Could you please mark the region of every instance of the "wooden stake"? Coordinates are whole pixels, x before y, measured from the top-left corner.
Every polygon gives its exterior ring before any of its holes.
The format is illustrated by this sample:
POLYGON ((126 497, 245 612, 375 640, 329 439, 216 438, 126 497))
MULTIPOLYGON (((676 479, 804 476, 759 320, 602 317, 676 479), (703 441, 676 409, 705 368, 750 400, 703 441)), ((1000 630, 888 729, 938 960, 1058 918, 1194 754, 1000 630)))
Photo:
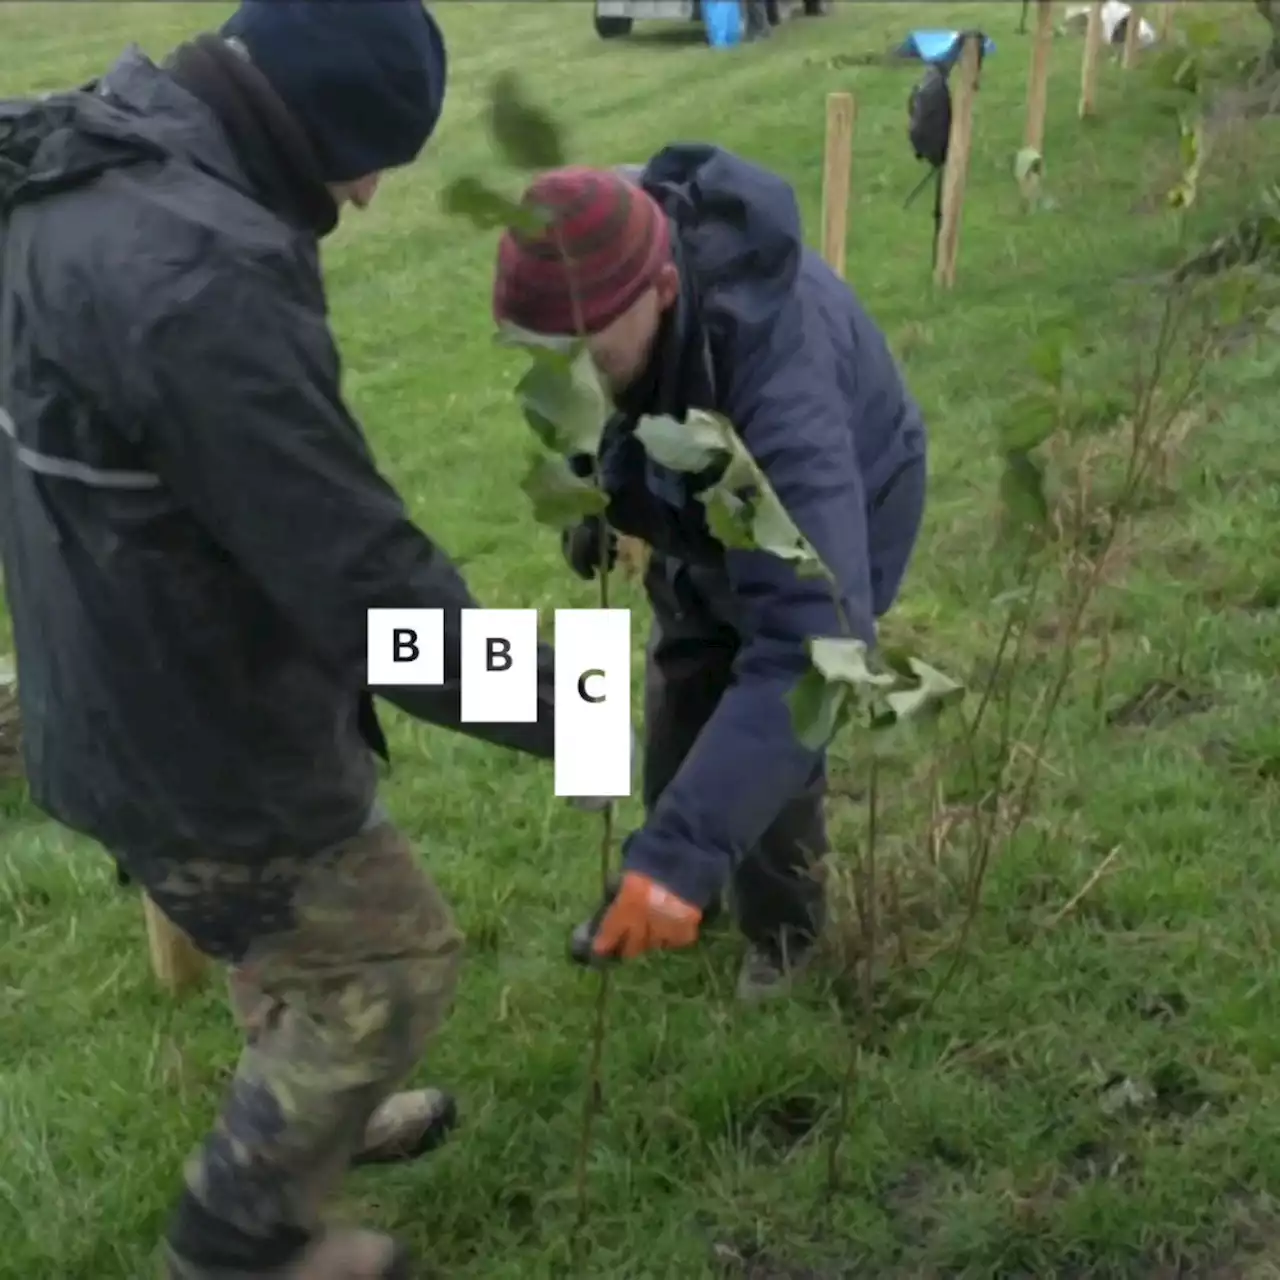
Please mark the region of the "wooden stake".
POLYGON ((822 254, 829 266, 843 279, 845 266, 853 139, 856 110, 853 96, 848 93, 830 93, 827 98, 822 211, 822 254))
POLYGON ((1158 5, 1157 24, 1157 36, 1159 40, 1166 41, 1171 33, 1173 4, 1167 1, 1158 5))
POLYGON ((1137 3, 1132 3, 1128 14, 1122 56, 1122 67, 1127 70, 1132 68, 1136 63, 1140 45, 1140 36, 1143 19, 1143 6, 1137 3))
POLYGON ((974 100, 979 84, 982 35, 972 34, 964 37, 964 44, 953 79, 953 96, 952 119, 946 163, 943 176, 941 224, 934 278, 936 284, 948 289, 954 286, 961 217, 971 149, 974 100))
POLYGON ((201 980, 208 965, 208 960, 181 930, 170 921, 148 896, 144 895, 144 910, 152 968, 157 980, 174 995, 195 985, 201 980))
POLYGON ((1081 90, 1079 102, 1079 117, 1083 119, 1092 116, 1096 109, 1096 84, 1104 33, 1102 14, 1103 3, 1092 3, 1089 9, 1081 74, 1081 90))
POLYGON ((1037 13, 1027 91, 1027 111, 1023 145, 1043 154, 1050 56, 1053 37, 1053 0, 1037 0, 1037 13))

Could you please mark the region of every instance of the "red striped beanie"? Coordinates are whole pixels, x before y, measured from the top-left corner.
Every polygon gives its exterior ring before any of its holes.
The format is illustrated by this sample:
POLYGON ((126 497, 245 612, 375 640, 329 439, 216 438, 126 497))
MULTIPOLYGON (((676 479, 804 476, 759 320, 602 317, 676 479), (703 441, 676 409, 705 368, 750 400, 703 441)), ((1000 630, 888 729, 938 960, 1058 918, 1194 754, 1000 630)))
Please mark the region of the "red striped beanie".
POLYGON ((650 195, 615 172, 577 166, 550 171, 531 183, 521 204, 541 210, 550 221, 535 235, 508 229, 499 245, 493 300, 494 320, 548 336, 598 333, 627 311, 655 281, 660 269, 670 258, 670 231, 665 213, 650 195))

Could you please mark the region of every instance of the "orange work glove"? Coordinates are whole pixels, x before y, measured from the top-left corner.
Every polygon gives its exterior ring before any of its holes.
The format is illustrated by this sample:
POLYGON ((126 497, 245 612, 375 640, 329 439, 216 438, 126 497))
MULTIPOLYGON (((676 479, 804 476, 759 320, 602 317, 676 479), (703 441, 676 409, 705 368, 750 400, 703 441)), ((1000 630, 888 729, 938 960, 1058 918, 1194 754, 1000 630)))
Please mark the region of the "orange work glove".
POLYGON ((634 872, 628 872, 623 875, 618 893, 602 920, 593 943, 595 955, 632 959, 652 950, 682 948, 696 944, 702 911, 678 897, 647 876, 634 872))

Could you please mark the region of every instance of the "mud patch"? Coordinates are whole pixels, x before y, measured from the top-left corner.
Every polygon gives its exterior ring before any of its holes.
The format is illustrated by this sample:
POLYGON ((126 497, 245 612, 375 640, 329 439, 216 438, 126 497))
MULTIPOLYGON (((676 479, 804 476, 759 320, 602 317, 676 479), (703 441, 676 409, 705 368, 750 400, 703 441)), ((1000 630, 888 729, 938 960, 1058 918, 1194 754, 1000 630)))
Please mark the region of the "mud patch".
POLYGON ((821 1122, 827 1110, 827 1104, 813 1095, 794 1095, 770 1100, 755 1110, 745 1127, 769 1148, 780 1153, 789 1152, 805 1140, 821 1122))
POLYGON ((1177 683, 1162 679, 1157 679, 1148 683, 1137 693, 1109 711, 1106 717, 1107 724, 1114 727, 1136 727, 1159 728, 1183 717, 1204 712, 1213 706, 1213 700, 1209 695, 1193 693, 1177 683))
POLYGON ((1203 745, 1200 751, 1201 758, 1209 765, 1223 768, 1240 778, 1251 778, 1264 783, 1273 783, 1280 780, 1280 751, 1269 749, 1266 744, 1260 744, 1256 747, 1220 739, 1212 739, 1203 745))
POLYGON ((1132 1119, 1152 1119, 1160 1121, 1193 1117, 1205 1112, 1221 1113, 1229 1108, 1232 1100, 1228 1094, 1214 1091, 1194 1068, 1172 1059, 1159 1064, 1145 1079, 1132 1077, 1115 1072, 1098 1088, 1098 1103, 1102 1113, 1113 1120, 1132 1119))
POLYGON ((1064 1173, 1076 1184, 1095 1181, 1116 1179, 1133 1168, 1135 1163, 1132 1157, 1109 1141, 1094 1139, 1086 1139, 1077 1144, 1068 1154, 1063 1164, 1064 1173))
POLYGON ((1173 990, 1156 993, 1133 992, 1126 1000, 1126 1006, 1144 1020, 1156 1022, 1167 1023, 1186 1014, 1188 1010, 1188 1001, 1181 992, 1173 990))
POLYGON ((721 1276, 735 1280, 844 1280, 845 1273, 818 1269, 805 1265, 790 1262, 753 1245, 718 1242, 712 1248, 713 1258, 721 1276))

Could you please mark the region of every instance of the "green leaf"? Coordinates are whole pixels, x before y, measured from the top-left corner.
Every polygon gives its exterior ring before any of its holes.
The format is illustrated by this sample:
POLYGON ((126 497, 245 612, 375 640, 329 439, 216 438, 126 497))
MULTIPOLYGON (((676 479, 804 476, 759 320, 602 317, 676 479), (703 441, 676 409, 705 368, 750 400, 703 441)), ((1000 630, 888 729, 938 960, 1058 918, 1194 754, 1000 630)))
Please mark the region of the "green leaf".
POLYGON ((596 454, 605 424, 612 411, 610 400, 588 351, 583 348, 570 358, 555 350, 536 351, 530 368, 517 384, 516 393, 528 421, 546 447, 562 455, 578 453, 596 454))
POLYGON ((1018 151, 1015 160, 1015 177, 1019 184, 1026 184, 1030 179, 1042 177, 1043 172, 1043 159, 1041 154, 1037 149, 1030 147, 1024 147, 1018 151))
POLYGON ((966 692, 962 684, 911 655, 906 661, 914 680, 913 686, 887 692, 883 698, 892 715, 892 723, 936 717, 947 707, 963 699, 966 692))
POLYGON ((750 505, 734 494, 718 485, 698 496, 705 508, 709 531, 716 540, 727 549, 748 550, 757 547, 752 529, 750 505))
POLYGON ((813 576, 824 576, 825 569, 814 548, 800 532, 775 494, 767 487, 755 501, 751 532, 756 546, 792 564, 801 572, 813 576))
POLYGON ((788 699, 793 729, 800 743, 810 751, 821 751, 827 747, 848 717, 850 700, 848 688, 842 684, 829 682, 815 668, 810 667, 799 680, 791 692, 788 699))
POLYGON ((1058 406, 1054 397, 1033 393, 1022 397, 1011 407, 1001 425, 1000 434, 1001 448, 1006 452, 1026 452, 1042 444, 1052 436, 1058 425, 1058 406))
POLYGON ((868 709, 871 728, 880 729, 937 716, 948 706, 964 697, 964 686, 912 655, 887 649, 876 656, 882 671, 872 666, 872 652, 864 642, 850 637, 821 637, 809 641, 810 668, 797 683, 789 699, 793 727, 802 744, 812 750, 823 749, 859 706, 868 709))
POLYGON ((634 433, 652 459, 664 468, 687 473, 698 473, 718 462, 724 461, 733 454, 734 435, 731 427, 719 416, 699 410, 691 410, 683 423, 669 416, 647 416, 640 419, 634 433))
POLYGON ((538 334, 504 322, 495 336, 495 342, 502 347, 524 350, 534 358, 557 361, 567 368, 581 351, 583 344, 580 338, 570 335, 550 335, 538 334))
POLYGON ((479 179, 471 176, 463 176, 450 183, 443 192, 442 205, 447 214, 468 219, 477 229, 511 228, 531 234, 538 234, 546 226, 546 217, 535 208, 516 201, 491 188, 479 179))
POLYGON ((1000 495, 1009 523, 1021 530, 1043 531, 1048 526, 1048 501, 1045 493, 1043 470, 1027 452, 1014 450, 1006 453, 1005 464, 1000 483, 1000 495))
POLYGON ((860 640, 846 637, 817 637, 807 642, 810 666, 791 692, 789 702, 793 728, 802 744, 814 751, 824 749, 859 704, 865 705, 870 694, 894 683, 897 678, 891 673, 878 673, 870 670, 868 646, 860 640))
POLYGON ((654 462, 676 471, 695 474, 723 462, 724 468, 717 481, 697 495, 705 508, 708 527, 713 537, 728 549, 761 549, 793 564, 801 574, 826 577, 827 571, 810 542, 803 536, 731 424, 722 415, 691 409, 683 422, 663 415, 641 418, 635 433, 654 462))
POLYGON ((548 112, 527 99, 517 75, 510 71, 499 76, 493 86, 490 107, 490 126, 495 142, 510 165, 527 170, 541 170, 561 167, 567 163, 560 127, 548 112))
POLYGON ((837 681, 863 693, 893 686, 900 678, 891 671, 880 672, 873 670, 870 664, 870 649, 864 641, 850 637, 819 637, 811 640, 808 647, 812 666, 828 681, 837 681))
POLYGON ((571 527, 586 517, 603 513, 609 503, 606 495, 586 481, 574 475, 564 458, 549 454, 536 454, 531 458, 530 467, 520 487, 533 504, 533 514, 538 523, 560 529, 571 527))

